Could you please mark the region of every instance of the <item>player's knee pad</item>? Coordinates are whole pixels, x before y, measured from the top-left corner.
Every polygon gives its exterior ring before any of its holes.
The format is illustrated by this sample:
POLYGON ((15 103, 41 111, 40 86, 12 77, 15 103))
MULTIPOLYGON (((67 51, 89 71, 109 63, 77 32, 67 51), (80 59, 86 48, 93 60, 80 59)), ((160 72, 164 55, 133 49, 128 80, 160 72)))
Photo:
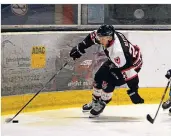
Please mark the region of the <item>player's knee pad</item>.
POLYGON ((104 101, 107 105, 112 99, 113 92, 108 92, 108 93, 103 90, 102 89, 101 96, 101 100, 104 101))
POLYGON ((97 99, 101 97, 101 95, 102 89, 98 89, 94 87, 93 88, 93 93, 92 94, 95 99, 97 99))

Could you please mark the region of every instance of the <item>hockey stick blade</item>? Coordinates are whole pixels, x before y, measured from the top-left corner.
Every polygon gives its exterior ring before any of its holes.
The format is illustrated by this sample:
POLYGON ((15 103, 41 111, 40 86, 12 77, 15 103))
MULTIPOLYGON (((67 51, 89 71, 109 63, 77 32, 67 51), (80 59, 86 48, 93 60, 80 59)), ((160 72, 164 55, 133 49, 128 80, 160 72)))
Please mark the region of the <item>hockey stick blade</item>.
POLYGON ((153 124, 154 123, 154 119, 152 119, 152 118, 148 113, 147 116, 147 120, 151 123, 153 124))
POLYGON ((12 118, 8 118, 4 121, 7 123, 10 123, 13 119, 12 118))
POLYGON ((17 121, 15 121, 14 120, 14 118, 15 118, 19 115, 28 104, 38 95, 41 91, 45 89, 50 82, 58 75, 61 71, 71 60, 70 60, 65 63, 63 65, 56 73, 57 74, 55 74, 50 78, 48 82, 46 82, 46 83, 33 97, 19 110, 13 117, 13 118, 7 118, 5 121, 7 123, 9 123, 13 121, 14 121, 14 122, 13 123, 17 121))
POLYGON ((171 81, 171 77, 168 81, 168 82, 163 94, 159 105, 154 118, 152 118, 148 113, 147 118, 147 120, 151 123, 153 124, 158 114, 160 108, 165 96, 170 83, 171 81))

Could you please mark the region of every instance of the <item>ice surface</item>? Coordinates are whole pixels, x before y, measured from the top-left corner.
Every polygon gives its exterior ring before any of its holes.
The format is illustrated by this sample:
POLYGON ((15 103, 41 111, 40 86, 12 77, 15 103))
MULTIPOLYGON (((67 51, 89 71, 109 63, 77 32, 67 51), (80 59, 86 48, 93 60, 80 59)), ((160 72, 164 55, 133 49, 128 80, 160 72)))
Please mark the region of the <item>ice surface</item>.
POLYGON ((116 106, 107 106, 103 113, 102 113, 100 117, 92 119, 88 118, 89 113, 83 114, 80 108, 74 108, 58 110, 53 110, 37 112, 27 113, 23 113, 17 116, 15 119, 19 120, 19 123, 4 123, 4 120, 9 117, 13 117, 13 115, 7 116, 2 116, 1 122, 2 136, 83 136, 111 136, 162 136, 171 136, 171 116, 168 115, 168 110, 163 111, 162 109, 160 110, 156 120, 154 124, 149 123, 146 119, 146 115, 149 114, 153 117, 159 105, 150 105, 144 104, 142 105, 116 106))

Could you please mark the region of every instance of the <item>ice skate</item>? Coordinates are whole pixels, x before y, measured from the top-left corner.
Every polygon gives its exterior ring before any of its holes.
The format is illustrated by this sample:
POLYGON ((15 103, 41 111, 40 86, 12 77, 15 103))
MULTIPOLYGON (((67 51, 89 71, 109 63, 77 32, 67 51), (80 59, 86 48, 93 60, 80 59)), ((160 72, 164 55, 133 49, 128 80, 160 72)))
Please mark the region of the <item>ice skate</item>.
POLYGON ((92 102, 91 102, 87 104, 83 105, 82 110, 82 112, 88 112, 93 108, 94 108, 98 101, 98 99, 94 98, 93 98, 92 102))
POLYGON ((98 117, 103 111, 106 105, 106 103, 104 101, 100 100, 96 103, 95 107, 91 109, 89 118, 91 118, 98 117))
POLYGON ((162 104, 162 108, 165 109, 169 109, 167 108, 171 107, 171 99, 170 97, 167 101, 162 104))
POLYGON ((169 110, 169 116, 171 116, 171 107, 169 110))

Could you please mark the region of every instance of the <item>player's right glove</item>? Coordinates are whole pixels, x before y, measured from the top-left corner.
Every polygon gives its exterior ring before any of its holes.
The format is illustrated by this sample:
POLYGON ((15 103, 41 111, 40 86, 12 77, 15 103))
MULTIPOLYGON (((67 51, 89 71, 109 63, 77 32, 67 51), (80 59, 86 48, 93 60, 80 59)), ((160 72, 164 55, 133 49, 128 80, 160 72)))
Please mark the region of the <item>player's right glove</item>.
POLYGON ((70 52, 70 57, 74 58, 72 59, 74 60, 81 57, 83 53, 84 53, 86 52, 81 52, 78 48, 78 46, 75 46, 75 48, 74 46, 70 52))
POLYGON ((168 70, 165 76, 168 80, 169 79, 171 78, 171 69, 169 70, 168 70))
POLYGON ((133 90, 128 90, 127 92, 131 100, 134 104, 137 104, 144 103, 144 99, 142 99, 138 93, 139 92, 131 91, 133 90))

